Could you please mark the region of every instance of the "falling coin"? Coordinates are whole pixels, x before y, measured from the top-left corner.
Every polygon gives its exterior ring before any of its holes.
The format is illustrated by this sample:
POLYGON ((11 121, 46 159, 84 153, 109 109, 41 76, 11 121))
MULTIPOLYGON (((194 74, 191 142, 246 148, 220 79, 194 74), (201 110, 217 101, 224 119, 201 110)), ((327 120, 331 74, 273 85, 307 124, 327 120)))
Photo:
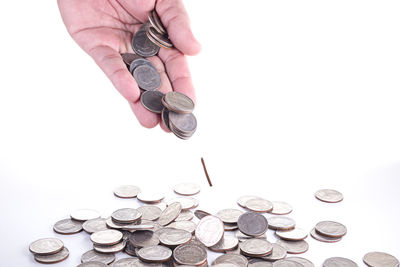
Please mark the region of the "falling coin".
POLYGON ((54 227, 53 225, 53 230, 58 233, 61 234, 72 234, 80 232, 82 229, 82 222, 77 221, 70 219, 64 219, 55 223, 54 227))
POLYGON ((300 228, 295 228, 295 229, 287 231, 284 231, 278 230, 275 232, 277 236, 281 238, 282 239, 290 241, 298 241, 303 240, 308 236, 307 232, 300 228))
POLYGON ((397 267, 399 264, 399 260, 393 256, 387 253, 383 252, 371 252, 366 254, 363 258, 364 263, 369 266, 374 267, 397 267))
POLYGON ((328 237, 337 238, 343 237, 347 232, 347 228, 342 224, 337 222, 331 221, 322 221, 317 224, 315 228, 316 232, 320 234, 328 237))
POLYGON ((64 247, 64 245, 62 241, 56 238, 44 238, 35 241, 30 244, 29 249, 32 253, 39 255, 44 255, 44 256, 57 253, 61 251, 64 247))
POLYGON ((182 195, 188 196, 198 194, 200 191, 200 186, 196 185, 198 184, 190 183, 182 183, 175 185, 175 187, 173 189, 175 193, 182 195))
POLYGON ((336 266, 345 267, 358 267, 358 265, 353 261, 349 259, 340 257, 333 257, 325 260, 323 264, 323 267, 338 267, 336 266))
POLYGON ((238 227, 240 231, 246 235, 251 236, 258 236, 262 235, 267 231, 268 225, 267 219, 262 215, 258 213, 254 212, 246 212, 239 217, 238 222, 238 227))
POLYGON ((294 254, 299 254, 303 253, 307 251, 309 247, 308 243, 304 240, 296 241, 278 240, 277 239, 277 244, 278 244, 286 249, 287 253, 294 254))
POLYGON ((139 194, 141 190, 137 186, 131 185, 123 185, 114 189, 114 193, 117 197, 124 198, 134 198, 139 194))
POLYGON ((196 238, 207 247, 209 247, 213 246, 219 242, 223 237, 224 233, 224 226, 222 220, 217 217, 210 215, 209 216, 203 217, 199 222, 196 229, 195 234, 196 238))
POLYGON ((324 202, 332 203, 336 203, 342 201, 343 199, 343 194, 335 190, 329 189, 320 189, 322 190, 318 190, 315 194, 315 197, 320 200, 324 202))

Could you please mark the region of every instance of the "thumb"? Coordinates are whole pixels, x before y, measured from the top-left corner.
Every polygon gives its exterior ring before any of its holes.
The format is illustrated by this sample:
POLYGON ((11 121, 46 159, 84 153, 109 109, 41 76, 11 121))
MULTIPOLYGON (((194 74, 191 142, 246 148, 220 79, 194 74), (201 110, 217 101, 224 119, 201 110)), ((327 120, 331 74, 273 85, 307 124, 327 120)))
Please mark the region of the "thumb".
POLYGON ((182 0, 159 0, 156 6, 156 10, 163 24, 167 29, 170 38, 175 47, 179 50, 184 54, 190 55, 194 55, 200 52, 201 46, 199 42, 195 38, 191 30, 190 25, 190 21, 187 13, 183 4, 182 0))

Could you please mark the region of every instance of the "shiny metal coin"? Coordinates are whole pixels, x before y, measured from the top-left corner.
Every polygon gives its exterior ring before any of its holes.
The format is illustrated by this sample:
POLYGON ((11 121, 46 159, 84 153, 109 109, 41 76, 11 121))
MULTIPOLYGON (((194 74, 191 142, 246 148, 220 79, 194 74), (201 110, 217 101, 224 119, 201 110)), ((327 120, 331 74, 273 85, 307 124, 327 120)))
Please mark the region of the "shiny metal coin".
POLYGON ((93 245, 94 250, 100 253, 117 253, 123 251, 125 247, 127 242, 125 241, 123 241, 114 245, 109 246, 105 246, 93 245))
POLYGON ((307 251, 309 247, 308 243, 305 240, 295 241, 279 240, 278 239, 276 243, 286 249, 287 253, 294 254, 299 254, 303 253, 307 251))
POLYGON ((83 230, 88 233, 91 234, 98 231, 107 230, 108 228, 107 229, 106 219, 102 218, 96 218, 98 219, 93 219, 86 221, 82 224, 83 230))
POLYGON ((166 231, 165 231, 159 235, 159 237, 160 241, 163 245, 172 247, 187 243, 188 242, 192 239, 192 234, 189 232, 184 230, 171 228, 166 231))
POLYGON ((288 217, 282 216, 275 216, 268 218, 268 228, 276 230, 290 230, 294 229, 296 224, 294 220, 288 217))
POLYGON ((162 211, 159 207, 151 205, 146 205, 142 206, 137 209, 142 215, 141 219, 144 220, 152 220, 150 221, 156 220, 159 218, 162 212, 162 211))
POLYGON ((175 220, 176 222, 181 221, 188 221, 192 220, 194 216, 193 212, 192 212, 189 210, 182 210, 178 217, 175 220))
POLYGON ((105 264, 109 264, 113 262, 115 259, 115 255, 113 254, 107 254, 99 253, 94 250, 91 250, 86 252, 82 255, 81 260, 82 263, 91 262, 95 261, 96 262, 101 262, 105 264))
POLYGON ((148 18, 151 25, 152 26, 161 34, 167 34, 167 31, 161 21, 156 11, 154 10, 150 12, 149 13, 148 18))
POLYGON ((241 255, 237 254, 227 254, 220 256, 217 258, 215 260, 212 265, 214 266, 216 265, 228 263, 233 264, 239 267, 247 267, 248 263, 248 262, 247 258, 241 255))
POLYGON ((82 229, 82 222, 73 220, 71 219, 64 219, 55 223, 54 227, 53 225, 53 230, 58 233, 61 234, 72 234, 80 232, 82 229))
POLYGON ((194 183, 182 183, 175 185, 173 189, 175 193, 182 195, 189 196, 197 194, 200 192, 200 186, 194 183))
POLYGON ((157 54, 159 50, 159 47, 149 40, 146 33, 148 29, 140 29, 134 36, 132 40, 132 47, 136 54, 137 54, 143 57, 149 57, 153 56, 157 54))
POLYGON ((211 214, 205 211, 201 210, 195 210, 194 213, 195 216, 200 220, 205 217, 211 215, 211 214))
POLYGON ((159 91, 147 91, 142 93, 140 99, 143 106, 148 110, 155 113, 160 114, 162 111, 164 107, 161 101, 162 97, 163 99, 164 94, 159 91))
POLYGON ((142 192, 138 194, 137 198, 142 202, 149 204, 153 204, 161 202, 162 199, 164 199, 164 195, 161 194, 156 192, 142 192))
POLYGON ((268 212, 272 211, 273 207, 273 206, 272 202, 269 201, 264 199, 258 198, 254 198, 249 200, 245 203, 245 207, 250 210, 252 211, 259 212, 268 212))
POLYGON ((136 252, 135 250, 136 248, 129 242, 128 241, 125 247, 124 252, 131 256, 136 256, 136 252))
POLYGON ((123 258, 114 262, 111 266, 112 267, 132 267, 137 266, 137 262, 140 261, 136 258, 123 258))
POLYGON ((167 201, 166 202, 167 205, 171 205, 171 204, 176 202, 181 204, 181 209, 183 210, 187 210, 192 208, 196 205, 197 201, 193 198, 189 197, 176 197, 171 199, 170 199, 167 201))
POLYGON ((225 223, 231 223, 231 224, 239 222, 238 221, 238 219, 243 213, 244 212, 236 209, 223 209, 216 213, 218 214, 214 215, 219 218, 225 223))
POLYGON ((170 129, 171 131, 169 124, 169 110, 167 108, 163 108, 162 112, 161 113, 161 117, 162 121, 169 131, 170 129))
POLYGON ((213 246, 219 242, 223 237, 224 233, 224 226, 222 220, 217 217, 210 215, 201 219, 198 224, 195 233, 196 239, 200 241, 202 243, 207 247, 209 247, 213 246))
MULTIPOLYGON (((174 91, 171 91, 166 94, 164 98, 164 103, 169 110, 174 112, 177 113, 186 114, 191 113, 194 109, 195 105, 192 99, 182 93, 174 91)), ((198 190, 200 190, 199 187, 198 190)))
POLYGON ((287 257, 289 258, 285 258, 288 260, 297 262, 303 265, 303 267, 315 267, 315 266, 312 262, 307 259, 300 257, 287 257))
POLYGON ((61 251, 64 247, 64 245, 62 241, 56 238, 45 238, 34 241, 30 244, 29 248, 30 252, 39 255, 48 255, 57 253, 61 251))
POLYGON ((80 209, 73 211, 70 215, 71 218, 78 221, 84 221, 92 219, 99 218, 100 217, 100 213, 98 211, 90 209, 80 209))
POLYGON ((192 113, 186 114, 182 114, 176 113, 172 111, 169 111, 169 121, 170 125, 169 125, 172 132, 178 137, 183 139, 192 136, 195 131, 196 131, 197 127, 197 122, 196 118, 192 113))
POLYGON ((104 263, 97 261, 89 261, 91 262, 87 262, 79 264, 77 267, 108 267, 108 265, 104 263))
POLYGON ((172 48, 173 46, 173 45, 170 39, 169 39, 167 35, 160 34, 155 28, 151 27, 149 27, 146 32, 147 38, 156 45, 165 48, 172 48))
POLYGON ((252 195, 246 195, 241 197, 237 200, 237 204, 242 207, 244 208, 246 207, 245 205, 248 200, 253 199, 260 199, 260 197, 252 195))
POLYGON ((123 236, 123 235, 120 231, 111 229, 100 231, 91 234, 90 238, 93 243, 97 245, 104 245, 104 246, 117 244, 118 243, 122 240, 123 236))
POLYGON ((320 200, 324 202, 332 203, 336 203, 342 201, 343 199, 343 194, 335 190, 329 189, 320 189, 322 190, 318 190, 315 194, 315 197, 320 200))
POLYGON ((129 67, 133 60, 134 60, 140 57, 140 56, 137 55, 133 53, 124 53, 122 54, 121 55, 122 59, 124 62, 128 67, 129 69, 129 67))
POLYGON ((115 211, 111 214, 111 218, 112 218, 114 222, 121 223, 134 223, 141 219, 142 214, 136 209, 130 208, 123 208, 115 211))
POLYGON ((273 263, 262 259, 252 258, 254 259, 250 259, 248 263, 248 267, 272 267, 273 265, 273 263))
POLYGON ((295 229, 287 231, 283 231, 279 230, 276 231, 275 234, 282 239, 290 241, 298 241, 303 240, 308 236, 307 232, 300 228, 295 228, 295 229))
POLYGON ((240 231, 238 231, 235 233, 235 237, 238 238, 239 241, 242 241, 253 238, 268 239, 267 238, 265 233, 259 236, 255 237, 244 234, 240 231))
POLYGON ((232 236, 224 236, 218 243, 213 246, 209 247, 210 250, 216 252, 224 252, 228 251, 233 250, 238 247, 239 241, 236 237, 232 236))
POLYGON ((132 61, 130 65, 129 70, 133 76, 133 73, 136 68, 137 67, 142 65, 146 65, 155 69, 156 71, 156 69, 152 62, 147 59, 140 57, 138 57, 132 61))
POLYGON ((162 226, 164 226, 174 221, 179 215, 182 209, 182 207, 180 203, 178 202, 173 202, 175 203, 171 203, 161 214, 158 220, 156 221, 162 226))
POLYGON ((153 230, 155 226, 153 225, 155 224, 148 224, 142 223, 140 224, 129 224, 124 226, 123 225, 121 229, 128 231, 138 231, 149 230, 153 230))
POLYGON ((334 238, 321 235, 320 234, 316 232, 315 228, 314 227, 310 233, 310 234, 313 238, 319 241, 329 243, 337 242, 341 240, 343 239, 341 237, 337 238, 334 238))
POLYGON ((106 224, 108 228, 115 229, 122 229, 122 227, 127 225, 128 224, 118 223, 113 221, 111 217, 110 217, 106 219, 106 224))
POLYGON ((158 89, 161 85, 161 78, 158 72, 153 68, 147 65, 141 65, 137 67, 133 70, 133 75, 139 87, 144 90, 149 91, 154 91, 158 89))
POLYGON ((190 232, 192 235, 195 231, 197 226, 197 224, 191 221, 180 221, 176 222, 176 221, 168 225, 168 227, 184 230, 190 232))
POLYGON ((142 248, 138 251, 137 255, 142 261, 147 262, 154 262, 158 263, 167 261, 171 258, 172 254, 172 250, 168 248, 163 246, 157 245, 154 246, 146 247, 142 248))
POLYGON ((149 230, 144 230, 146 231, 136 231, 131 234, 129 238, 130 243, 134 246, 139 248, 144 247, 154 246, 159 244, 159 239, 158 235, 154 232, 149 230))
POLYGON ((36 254, 35 253, 34 258, 37 262, 42 263, 48 264, 57 263, 62 261, 66 259, 69 255, 69 251, 68 249, 64 247, 62 250, 54 254, 48 255, 40 255, 36 254))
POLYGON ((274 243, 272 243, 272 252, 270 255, 262 257, 262 259, 269 261, 276 261, 285 258, 287 254, 287 250, 285 248, 278 244, 274 243))
POLYGON ((329 237, 337 238, 342 237, 347 233, 347 228, 342 224, 337 222, 331 221, 323 221, 318 223, 315 227, 316 232, 322 235, 329 237))
POLYGON ((267 231, 268 225, 267 219, 262 215, 256 212, 246 212, 239 217, 238 222, 238 227, 240 231, 246 235, 251 236, 258 236, 262 235, 267 231))
POLYGON ((394 267, 399 266, 399 260, 393 256, 387 253, 383 252, 371 252, 366 254, 363 258, 364 263, 369 266, 374 267, 394 267))
POLYGON ((272 253, 273 246, 272 245, 269 241, 262 239, 252 238, 241 242, 239 246, 242 254, 246 256, 255 257, 261 257, 266 256, 272 253))
POLYGON ((139 187, 132 185, 123 185, 114 189, 114 195, 121 198, 135 198, 141 191, 139 187))
POLYGON ((270 212, 271 214, 280 215, 285 215, 291 213, 293 209, 292 206, 285 202, 279 201, 272 201, 273 207, 273 208, 270 212))
POLYGON ((224 223, 224 230, 227 231, 233 231, 238 229, 237 223, 224 223))
POLYGON ((273 263, 273 267, 302 267, 304 266, 300 263, 293 261, 292 261, 285 259, 281 259, 283 260, 279 260, 273 263))
MULTIPOLYGON (((323 267, 358 267, 358 265, 353 261, 349 259, 341 257, 333 257, 325 260, 323 264, 323 267)), ((387 266, 386 264, 385 266, 387 266)))
POLYGON ((184 265, 193 265, 198 266, 206 262, 207 260, 207 252, 204 246, 200 245, 197 245, 191 242, 189 243, 180 245, 174 249, 173 254, 174 260, 178 263, 184 265))

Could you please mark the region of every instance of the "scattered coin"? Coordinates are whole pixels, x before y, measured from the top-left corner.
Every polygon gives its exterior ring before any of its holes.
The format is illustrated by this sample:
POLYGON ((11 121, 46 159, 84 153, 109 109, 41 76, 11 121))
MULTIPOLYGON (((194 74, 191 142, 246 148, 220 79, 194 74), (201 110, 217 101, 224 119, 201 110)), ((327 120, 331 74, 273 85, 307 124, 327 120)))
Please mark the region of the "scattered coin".
POLYGON ((239 246, 242 254, 246 256, 255 257, 261 257, 266 256, 272 253, 272 251, 273 247, 271 243, 266 240, 262 239, 253 238, 242 242, 239 246))
POLYGON ((198 266, 206 262, 207 260, 207 252, 204 246, 202 245, 197 245, 192 242, 188 244, 184 244, 180 245, 174 249, 173 254, 174 260, 178 263, 184 265, 194 265, 198 266))
POLYGON ((267 238, 265 233, 261 235, 256 237, 250 236, 244 234, 240 231, 238 231, 235 233, 235 237, 239 239, 241 241, 249 239, 254 238, 266 239, 267 238))
POLYGON ((239 244, 239 240, 236 237, 232 236, 227 236, 225 235, 218 243, 208 248, 212 251, 219 252, 224 252, 235 249, 238 245, 239 244))
POLYGON ((89 261, 91 262, 87 262, 79 264, 77 267, 108 267, 108 265, 102 262, 96 261, 89 261))
POLYGON ((307 259, 300 257, 287 257, 289 258, 285 258, 288 260, 297 262, 303 265, 303 267, 315 267, 315 266, 312 262, 307 259))
POLYGON ((308 236, 307 232, 300 228, 295 228, 295 229, 287 231, 284 231, 278 230, 275 232, 277 236, 281 238, 282 239, 290 241, 298 241, 303 240, 308 236))
POLYGON ((342 224, 337 222, 331 221, 322 221, 317 224, 315 228, 316 232, 322 235, 329 237, 337 238, 342 237, 347 233, 347 228, 342 224))
POLYGON ((358 267, 358 265, 353 261, 349 259, 340 257, 333 257, 325 260, 323 264, 323 267, 338 267, 336 266, 345 267, 358 267))
POLYGON ((158 235, 154 233, 155 232, 148 230, 144 230, 146 231, 136 231, 131 234, 129 238, 130 243, 134 246, 139 248, 144 247, 154 246, 159 244, 159 239, 158 235))
POLYGON ((164 107, 161 101, 162 97, 163 99, 164 94, 159 91, 147 91, 142 93, 140 99, 143 106, 148 110, 152 112, 160 114, 162 111, 164 107))
POLYGON ((139 187, 132 185, 123 185, 114 189, 114 192, 115 196, 122 198, 135 198, 140 192, 141 191, 139 187))
POLYGON ((371 252, 366 254, 363 258, 364 263, 369 266, 374 267, 394 267, 399 266, 399 260, 393 256, 387 253, 383 252, 371 252))
POLYGON ((178 217, 174 220, 177 222, 178 221, 187 221, 192 220, 194 216, 193 212, 192 212, 188 210, 182 210, 178 217))
POLYGON ((64 219, 55 223, 54 227, 53 225, 53 230, 58 233, 61 234, 72 234, 80 232, 82 229, 82 222, 73 220, 71 219, 64 219))
POLYGON ((276 230, 290 230, 294 229, 296 224, 294 220, 288 217, 282 216, 275 216, 268 218, 268 228, 276 230))
POLYGON ((87 209, 80 209, 72 212, 70 215, 71 218, 78 221, 86 221, 92 219, 99 218, 100 216, 99 212, 95 210, 87 209))
POLYGON ((273 207, 273 206, 272 202, 269 201, 264 199, 258 198, 254 198, 249 200, 245 203, 245 207, 250 210, 252 211, 259 212, 268 212, 272 211, 273 207))
POLYGON ((315 194, 315 197, 320 200, 324 202, 332 203, 336 203, 342 201, 343 199, 343 194, 335 190, 329 189, 320 189, 322 190, 318 190, 315 194))
POLYGON ((68 249, 64 247, 62 250, 54 254, 48 255, 43 255, 35 254, 34 257, 37 262, 42 263, 48 264, 61 262, 62 261, 66 259, 69 255, 69 251, 68 249))
POLYGON ((217 217, 210 215, 209 216, 203 217, 199 222, 196 229, 195 234, 196 238, 207 247, 209 247, 213 246, 219 242, 222 238, 224 234, 224 226, 222 220, 217 217))
POLYGON ((189 196, 197 194, 200 192, 200 186, 196 185, 198 184, 190 183, 182 183, 175 185, 173 189, 175 193, 182 195, 189 196))
POLYGON ((192 112, 194 108, 194 103, 191 98, 190 98, 182 93, 174 91, 173 91, 166 93, 164 99, 164 104, 169 110, 174 112, 176 113, 187 114, 192 112))
POLYGON ((273 265, 273 263, 262 259, 254 258, 252 259, 250 259, 248 263, 248 267, 272 267, 273 265))
POLYGON ((236 223, 238 222, 238 218, 244 213, 242 211, 235 209, 222 209, 224 210, 220 210, 216 215, 216 217, 220 218, 224 223, 236 223))
POLYGON ((149 262, 156 262, 158 263, 167 261, 171 258, 172 254, 172 250, 168 248, 163 246, 157 245, 154 246, 146 247, 142 248, 138 251, 137 255, 142 261, 149 262))
POLYGON ((149 57, 153 56, 157 54, 159 50, 159 47, 149 40, 146 33, 147 29, 148 28, 144 26, 135 34, 132 40, 132 47, 136 54, 137 54, 143 57, 149 57))
POLYGON ((168 227, 184 230, 190 232, 192 235, 195 231, 197 226, 196 223, 195 223, 191 221, 180 221, 176 222, 176 221, 168 225, 168 227))
POLYGON ((233 231, 238 229, 237 223, 224 223, 224 230, 227 231, 233 231))
POLYGON ((258 213, 254 212, 246 212, 239 217, 238 222, 238 227, 240 231, 246 235, 251 236, 259 236, 263 234, 267 231, 268 225, 267 219, 262 215, 258 213))
POLYGON ((182 209, 181 203, 175 202, 167 206, 167 207, 161 214, 158 220, 157 221, 160 225, 164 226, 170 223, 176 219, 179 215, 182 209))
POLYGON ((177 202, 181 204, 181 209, 183 210, 187 210, 192 208, 196 205, 197 201, 193 198, 189 197, 177 197, 170 199, 167 201, 167 205, 169 205, 175 202, 177 202))
POLYGON ((192 239, 192 234, 189 232, 184 230, 171 228, 164 232, 160 234, 159 238, 161 243, 166 246, 172 246, 170 247, 176 246, 187 243, 188 242, 192 239))
POLYGON ((105 264, 108 264, 112 263, 115 259, 115 255, 113 254, 109 254, 99 253, 94 250, 89 250, 82 255, 81 260, 82 263, 91 262, 95 261, 96 262, 101 262, 105 264))
POLYGON ((64 247, 64 245, 62 241, 56 238, 45 238, 34 241, 30 244, 29 248, 30 252, 31 252, 38 255, 45 255, 43 256, 54 254, 60 252, 64 247))
POLYGON ((303 253, 307 251, 309 247, 308 243, 304 240, 296 241, 278 240, 277 239, 277 244, 278 244, 284 248, 286 249, 287 253, 294 254, 299 254, 303 253))
POLYGON ((292 206, 285 202, 279 201, 272 201, 273 207, 273 208, 270 212, 271 214, 280 215, 285 215, 291 213, 293 209, 292 206))
POLYGON ((304 266, 300 263, 293 261, 285 259, 281 259, 283 260, 279 260, 273 263, 273 267, 302 267, 304 266))
POLYGON ((146 205, 142 206, 137 209, 142 215, 141 219, 144 220, 152 220, 150 221, 156 220, 159 218, 162 212, 162 211, 159 207, 152 205, 146 205))
POLYGON ((341 237, 337 238, 334 238, 321 235, 317 232, 316 231, 314 227, 310 233, 311 236, 315 239, 322 242, 331 243, 340 241, 342 239, 341 237))
POLYGON ((83 230, 88 233, 91 234, 98 231, 107 230, 107 228, 106 219, 102 218, 98 218, 96 219, 92 219, 84 222, 82 225, 83 230))
POLYGON ((247 267, 248 263, 248 262, 247 258, 241 255, 237 254, 227 254, 217 257, 213 263, 213 265, 217 264, 230 263, 235 265, 239 267, 247 267))
POLYGON ((261 198, 253 195, 246 195, 241 197, 237 200, 237 204, 242 207, 245 208, 246 206, 246 202, 251 199, 254 199, 261 198))
POLYGON ((94 244, 93 246, 94 250, 95 250, 100 253, 114 253, 121 252, 125 247, 127 242, 125 241, 123 241, 114 245, 108 246, 101 246, 94 244))
POLYGON ((142 214, 136 209, 130 208, 122 208, 124 209, 119 209, 113 212, 111 216, 114 222, 121 223, 134 223, 141 219, 142 214))
POLYGON ((205 211, 201 210, 195 210, 194 213, 195 216, 200 220, 205 217, 211 215, 211 214, 205 211))
POLYGON ((141 65, 137 67, 133 70, 133 75, 139 87, 144 90, 148 91, 152 91, 156 90, 160 87, 161 83, 161 79, 159 74, 156 69, 147 65, 141 65))
POLYGON ((161 202, 162 199, 164 199, 164 197, 162 194, 154 192, 142 192, 138 194, 137 197, 140 201, 149 204, 153 204, 161 202))
POLYGON ((112 267, 132 267, 136 266, 139 267, 137 263, 138 263, 138 259, 136 258, 123 258, 114 262, 111 266, 112 267))
POLYGON ((272 252, 270 255, 262 257, 262 259, 269 261, 276 261, 282 259, 283 259, 286 257, 287 253, 286 249, 280 245, 275 243, 272 243, 272 252))
POLYGON ((106 230, 100 231, 91 234, 90 238, 93 243, 97 245, 112 245, 116 244, 120 242, 123 236, 123 235, 120 231, 111 229, 106 230))

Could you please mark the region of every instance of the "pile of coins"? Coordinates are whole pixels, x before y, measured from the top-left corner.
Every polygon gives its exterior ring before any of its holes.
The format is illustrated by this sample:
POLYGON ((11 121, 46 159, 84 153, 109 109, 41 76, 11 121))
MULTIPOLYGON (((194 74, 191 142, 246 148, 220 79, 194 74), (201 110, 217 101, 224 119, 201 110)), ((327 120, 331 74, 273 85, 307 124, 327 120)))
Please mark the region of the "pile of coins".
MULTIPOLYGON (((80 267, 98 267, 111 266, 115 267, 134 266, 138 267, 189 266, 208 266, 208 252, 224 253, 210 263, 216 267, 311 267, 315 266, 310 260, 297 256, 288 257, 289 254, 302 254, 310 248, 307 242, 308 233, 297 226, 295 221, 287 216, 293 209, 290 204, 280 201, 269 201, 261 197, 248 195, 240 197, 237 202, 240 208, 224 208, 214 214, 198 209, 199 202, 192 196, 200 193, 200 187, 192 183, 177 184, 173 189, 178 196, 165 200, 163 193, 145 192, 135 185, 126 185, 115 188, 114 195, 121 198, 136 198, 143 204, 137 208, 124 208, 116 210, 108 218, 101 218, 98 211, 83 209, 72 212, 70 218, 61 220, 54 225, 53 230, 60 234, 74 234, 83 230, 88 233, 93 244, 93 249, 82 254, 80 267), (267 229, 274 230, 277 241, 273 242, 267 240, 267 229), (120 251, 129 256, 117 260, 114 255, 120 251), (265 213, 272 214, 267 217, 265 213), (192 219, 196 217, 197 223, 192 219)), ((61 240, 54 238, 44 238, 30 244, 30 251, 34 254, 37 261, 46 263, 59 262, 69 255, 61 240)), ((316 233, 326 239, 342 238, 347 231, 345 226, 336 222, 324 221, 318 223, 311 232, 311 236, 316 233)), ((381 252, 371 252, 364 256, 363 261, 369 266, 380 266, 395 267, 400 263, 394 256, 381 252)), ((333 257, 325 260, 323 267, 358 266, 353 260, 340 257, 333 257)))

